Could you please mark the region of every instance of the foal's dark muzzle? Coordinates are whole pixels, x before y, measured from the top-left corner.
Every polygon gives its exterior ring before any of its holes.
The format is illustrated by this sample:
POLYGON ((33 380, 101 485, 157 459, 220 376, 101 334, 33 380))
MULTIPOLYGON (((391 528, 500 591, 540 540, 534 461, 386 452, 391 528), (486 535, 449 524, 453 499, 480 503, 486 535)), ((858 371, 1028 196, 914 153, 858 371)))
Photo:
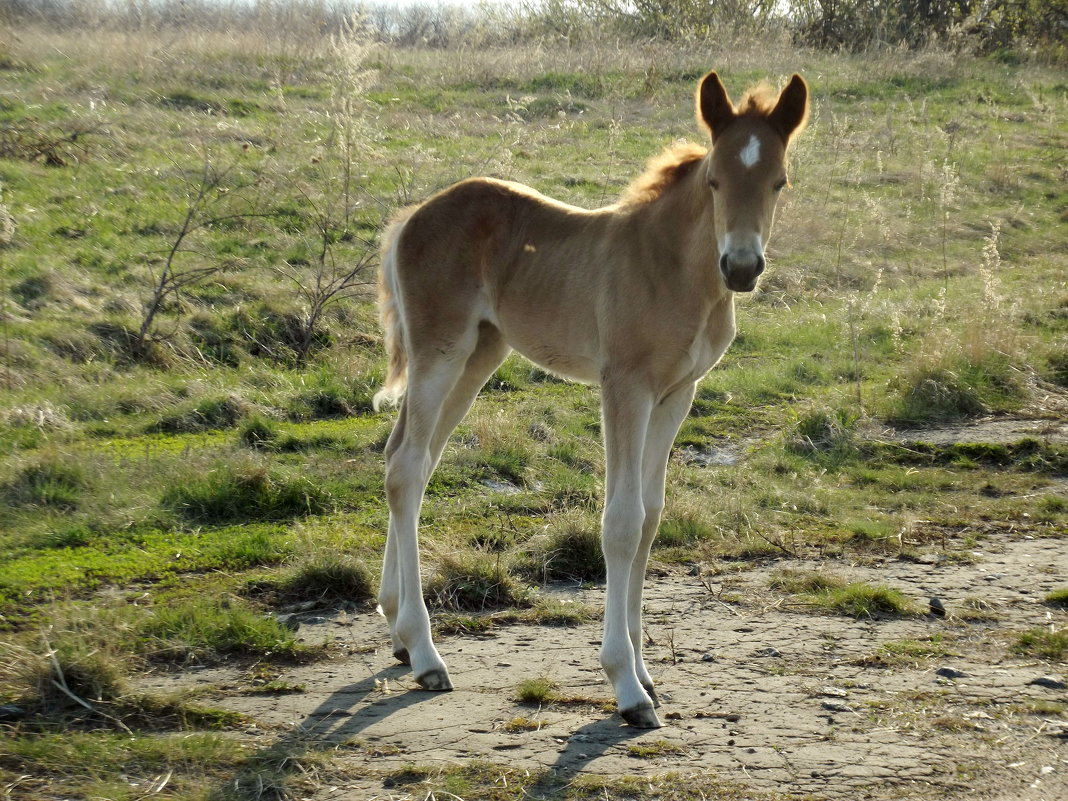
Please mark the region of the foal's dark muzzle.
POLYGON ((721 271, 728 289, 735 292, 750 292, 755 288, 758 278, 765 268, 766 264, 765 259, 762 254, 750 251, 735 254, 727 253, 722 255, 720 262, 721 271))

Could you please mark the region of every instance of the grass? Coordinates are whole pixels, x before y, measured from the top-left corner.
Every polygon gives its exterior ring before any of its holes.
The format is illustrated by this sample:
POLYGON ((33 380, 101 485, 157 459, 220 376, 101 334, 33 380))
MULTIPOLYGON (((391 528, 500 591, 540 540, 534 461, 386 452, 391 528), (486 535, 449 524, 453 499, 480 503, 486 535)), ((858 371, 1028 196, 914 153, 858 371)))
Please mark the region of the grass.
POLYGON ((427 580, 425 594, 432 604, 442 609, 466 611, 478 611, 526 604, 529 596, 529 589, 509 571, 507 564, 499 554, 486 554, 476 552, 446 556, 441 559, 436 570, 427 580))
POLYGON ((814 608, 825 612, 860 618, 895 616, 913 616, 918 614, 917 607, 898 590, 882 585, 874 585, 864 582, 848 582, 843 579, 818 572, 794 571, 787 569, 771 580, 772 587, 796 595, 800 600, 814 608))
MULTIPOLYGON (((53 687, 45 654, 52 648, 75 695, 103 700, 134 732, 14 733, 0 744, 0 770, 26 778, 26 797, 206 797, 237 775, 241 793, 289 794, 296 779, 277 752, 259 759, 203 730, 233 723, 161 709, 155 729, 130 683, 146 665, 314 659, 272 615, 281 603, 369 601, 387 525, 380 461, 393 418, 369 405, 385 369, 370 287, 354 287, 305 333, 315 288, 335 276, 330 265, 358 264, 391 211, 473 173, 509 178, 586 208, 611 203, 648 157, 679 136, 693 138, 692 86, 707 67, 718 67, 731 88, 797 70, 812 78, 816 113, 796 148, 761 291, 738 302, 739 338, 701 386, 678 442, 698 454, 730 453, 726 461, 673 458, 668 471, 669 500, 653 560, 671 568, 804 557, 964 559, 987 538, 1064 538, 1068 507, 1053 487, 1068 468, 1065 444, 1043 435, 1002 444, 935 439, 931 429, 997 413, 1050 414, 1043 404, 1066 387, 1065 194, 1054 156, 1067 143, 1062 71, 1033 61, 894 51, 852 55, 738 41, 729 64, 709 64, 707 46, 644 41, 638 49, 592 39, 570 49, 543 42, 450 49, 383 47, 345 67, 376 71, 365 84, 341 86, 338 57, 318 34, 187 34, 48 31, 18 23, 2 54, 9 91, 0 107, 0 132, 55 140, 44 151, 0 151, 0 645, 21 654, 17 696, 53 687), (166 300, 142 352, 129 345, 207 164, 221 182, 173 264, 179 271, 208 270, 166 300), (342 153, 338 100, 349 92, 354 151, 342 153), (883 434, 890 426, 912 430, 905 444, 883 434), (154 777, 171 774, 168 786, 152 794, 154 777)), ((501 366, 446 450, 421 512, 434 622, 470 637, 507 624, 585 625, 600 613, 537 595, 535 584, 604 581, 598 520, 605 482, 596 391, 556 380, 514 355, 501 366)), ((508 797, 497 779, 555 798, 743 796, 717 778, 581 779, 569 784, 477 764, 411 775, 461 797, 508 797)), ((783 570, 775 586, 817 610, 857 617, 915 615, 914 605, 890 588, 783 570)), ((923 639, 879 649, 886 664, 936 659, 949 645, 923 639)), ((1058 636, 1036 629, 1012 646, 1036 658, 1064 659, 1058 636)), ((977 626, 998 626, 997 612, 973 603, 954 611, 977 626)))
POLYGON ((1055 662, 1065 662, 1068 655, 1068 631, 1062 630, 1058 631, 1051 628, 1034 628, 1020 634, 1011 649, 1016 653, 1031 656, 1055 662))
POLYGON ((1068 607, 1068 587, 1061 587, 1047 594, 1044 599, 1044 603, 1054 606, 1058 606, 1064 608, 1068 607))
POLYGON ((558 696, 557 691, 558 685, 550 679, 543 677, 526 679, 516 686, 515 699, 520 703, 542 706, 552 703, 558 696))

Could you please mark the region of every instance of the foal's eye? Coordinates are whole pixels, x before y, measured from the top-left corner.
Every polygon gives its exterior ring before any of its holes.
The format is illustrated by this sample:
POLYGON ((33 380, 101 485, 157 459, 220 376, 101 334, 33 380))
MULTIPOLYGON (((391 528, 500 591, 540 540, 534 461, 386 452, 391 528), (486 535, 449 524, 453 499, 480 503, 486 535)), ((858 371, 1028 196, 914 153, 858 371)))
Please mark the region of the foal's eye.
POLYGON ((786 186, 787 182, 787 178, 783 178, 779 180, 774 184, 774 191, 778 192, 782 190, 786 186))
POLYGON ((713 191, 717 191, 719 188, 719 180, 712 178, 709 181, 709 186, 713 191))

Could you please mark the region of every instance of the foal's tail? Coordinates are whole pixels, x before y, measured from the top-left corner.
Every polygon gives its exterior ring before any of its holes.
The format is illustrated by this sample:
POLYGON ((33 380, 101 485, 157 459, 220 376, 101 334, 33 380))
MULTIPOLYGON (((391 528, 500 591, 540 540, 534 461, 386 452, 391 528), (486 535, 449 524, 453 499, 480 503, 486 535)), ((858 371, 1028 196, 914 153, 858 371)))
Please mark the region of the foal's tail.
POLYGON ((396 246, 406 220, 406 215, 394 221, 387 231, 383 240, 378 295, 378 305, 381 324, 384 331, 384 343, 388 358, 387 372, 383 388, 373 396, 373 408, 377 411, 384 405, 398 405, 407 387, 407 352, 397 284, 397 261, 396 246))

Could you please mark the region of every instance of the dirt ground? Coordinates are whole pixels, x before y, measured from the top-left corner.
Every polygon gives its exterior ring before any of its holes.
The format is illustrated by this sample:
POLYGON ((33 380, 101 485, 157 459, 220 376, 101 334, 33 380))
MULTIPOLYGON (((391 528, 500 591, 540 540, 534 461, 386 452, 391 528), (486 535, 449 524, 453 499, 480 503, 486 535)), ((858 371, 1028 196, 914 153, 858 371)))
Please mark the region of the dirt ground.
MULTIPOLYGON (((869 566, 789 563, 791 567, 830 569, 849 578, 889 584, 921 603, 934 594, 943 600, 949 616, 885 620, 858 620, 812 613, 767 587, 776 564, 719 576, 651 575, 647 590, 648 660, 662 693, 664 729, 633 731, 600 704, 612 696, 597 662, 599 623, 572 628, 509 626, 484 635, 439 638, 457 690, 443 695, 416 690, 409 671, 393 662, 384 620, 371 613, 309 616, 300 631, 311 642, 337 637, 350 651, 345 659, 289 669, 280 680, 307 687, 304 692, 273 696, 232 694, 248 680, 237 672, 211 669, 185 674, 183 681, 217 688, 221 705, 246 713, 259 723, 248 731, 266 749, 280 741, 345 743, 334 759, 359 762, 364 770, 340 772, 361 777, 325 787, 314 798, 423 798, 416 790, 384 787, 384 775, 405 765, 452 765, 474 760, 562 772, 613 775, 706 772, 761 790, 836 799, 977 798, 1022 801, 1061 801, 1068 796, 1068 729, 1063 718, 1034 712, 1036 702, 1068 702, 1065 689, 1030 683, 1050 675, 1051 665, 1011 654, 1013 634, 1033 626, 1068 624, 1068 614, 1039 603, 1046 592, 1068 583, 1068 561, 1061 542, 1023 537, 985 544, 973 564, 892 562, 869 566), (886 667, 874 658, 882 643, 925 639, 938 636, 949 655, 886 667), (537 709, 513 701, 515 687, 525 678, 550 677, 571 702, 537 709), (996 620, 967 624, 956 617, 963 599, 980 597, 990 603, 996 620), (545 722, 536 730, 506 733, 504 726, 518 716, 545 722), (944 667, 965 674, 949 679, 936 673, 944 667), (642 758, 631 747, 649 744, 642 758)), ((556 590, 574 601, 600 605, 602 588, 556 590)))
MULTIPOLYGON (((498 626, 487 633, 436 638, 457 689, 444 695, 419 691, 408 669, 393 661, 385 620, 371 612, 309 612, 299 615, 301 636, 312 644, 333 638, 340 654, 335 660, 291 668, 273 677, 278 685, 304 691, 268 695, 257 692, 248 670, 208 668, 152 678, 153 689, 193 688, 255 721, 241 736, 255 749, 294 757, 313 749, 330 749, 333 773, 305 796, 312 799, 426 799, 429 793, 417 783, 399 786, 387 777, 404 766, 457 766, 475 761, 560 775, 646 776, 667 774, 740 784, 758 798, 764 792, 818 799, 987 799, 991 801, 1062 801, 1068 797, 1068 722, 1058 711, 1068 705, 1065 666, 1021 656, 1010 649, 1021 631, 1039 626, 1068 627, 1068 612, 1040 602, 1051 590, 1068 585, 1068 541, 1019 528, 988 526, 975 549, 948 557, 936 550, 913 560, 889 558, 864 563, 780 561, 650 571, 646 590, 647 661, 659 688, 663 729, 631 730, 612 711, 611 690, 598 664, 600 621, 572 628, 522 625, 498 626), (943 601, 947 615, 858 620, 819 613, 768 586, 773 574, 784 569, 820 569, 847 579, 891 586, 925 610, 932 595, 943 601), (542 676, 555 682, 560 701, 538 709, 514 699, 519 682, 542 676), (510 726, 521 717, 534 728, 510 726)), ((987 421, 946 441, 1003 441, 1050 431, 1049 421, 987 421)), ((550 593, 600 610, 604 587, 555 587, 550 593)), ((1068 433, 1059 421, 1055 439, 1068 433)))

